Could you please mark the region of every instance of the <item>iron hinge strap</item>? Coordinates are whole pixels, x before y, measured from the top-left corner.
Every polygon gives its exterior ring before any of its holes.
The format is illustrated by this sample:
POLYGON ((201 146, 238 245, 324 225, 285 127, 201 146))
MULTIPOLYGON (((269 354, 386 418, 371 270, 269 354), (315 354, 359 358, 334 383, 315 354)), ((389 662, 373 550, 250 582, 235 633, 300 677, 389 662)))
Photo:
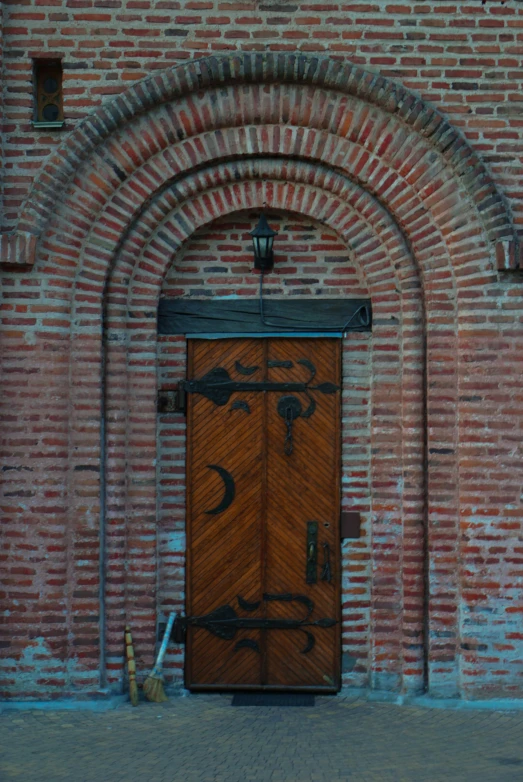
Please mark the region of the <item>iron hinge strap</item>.
POLYGON ((270 382, 235 381, 231 379, 227 370, 222 367, 216 367, 199 380, 188 380, 183 383, 183 389, 188 393, 198 393, 206 397, 218 405, 223 405, 227 404, 232 393, 240 391, 255 392, 303 392, 318 391, 324 394, 332 394, 339 390, 339 386, 330 382, 324 382, 313 386, 311 383, 316 373, 316 369, 313 364, 306 359, 301 359, 299 363, 303 364, 310 371, 310 379, 306 382, 270 382))
POLYGON ((214 382, 203 380, 191 380, 183 382, 183 389, 188 393, 195 393, 206 394, 209 390, 224 391, 231 393, 238 391, 254 391, 258 392, 271 391, 293 391, 298 392, 307 390, 307 385, 304 383, 284 383, 237 381, 214 382))
MULTIPOLYGON (((337 620, 326 617, 311 622, 310 617, 314 609, 314 602, 305 595, 285 594, 263 594, 263 601, 272 601, 297 602, 306 608, 306 616, 302 618, 278 618, 270 619, 262 617, 244 617, 238 616, 234 608, 229 604, 223 605, 208 614, 201 616, 176 616, 172 636, 177 643, 184 643, 185 635, 188 626, 206 629, 214 635, 224 640, 233 640, 238 629, 257 629, 302 630, 307 635, 307 645, 301 652, 305 654, 311 651, 315 644, 315 638, 310 629, 315 628, 329 628, 337 625, 337 620)), ((261 603, 250 604, 238 595, 238 605, 248 611, 255 611, 261 603)))

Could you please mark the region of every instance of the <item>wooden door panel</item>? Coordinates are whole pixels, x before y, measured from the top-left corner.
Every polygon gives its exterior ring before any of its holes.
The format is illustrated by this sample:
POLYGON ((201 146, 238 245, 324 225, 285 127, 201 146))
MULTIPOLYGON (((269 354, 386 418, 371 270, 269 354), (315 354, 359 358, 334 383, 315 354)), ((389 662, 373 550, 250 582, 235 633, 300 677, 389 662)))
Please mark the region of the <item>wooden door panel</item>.
MULTIPOLYGON (((303 594, 314 602, 314 609, 309 620, 314 621, 327 617, 339 620, 338 519, 339 511, 339 448, 340 392, 330 395, 312 390, 311 395, 317 407, 308 418, 299 417, 292 425, 293 449, 291 456, 284 452, 286 424, 278 412, 278 402, 284 394, 273 393, 268 400, 267 422, 268 440, 266 547, 266 592, 303 594), (318 552, 317 583, 306 584, 307 521, 316 521, 318 525, 318 552), (331 583, 320 580, 324 543, 329 544, 332 575, 331 583)), ((302 630, 268 632, 266 682, 273 686, 297 686, 334 687, 338 686, 339 626, 328 628, 304 628, 314 635, 314 647, 306 654, 307 636, 302 630)), ((318 385, 326 382, 340 384, 339 357, 339 342, 332 340, 298 340, 287 339, 270 341, 269 362, 292 363, 292 368, 274 367, 269 370, 269 379, 276 382, 309 380, 311 373, 307 366, 298 363, 300 359, 310 361, 317 370, 311 385, 318 385)), ((283 618, 290 615, 305 616, 306 610, 298 604, 272 601, 267 606, 268 616, 283 618)), ((305 412, 311 402, 306 394, 296 394, 305 412)))
MULTIPOLYGON (((264 407, 262 395, 254 393, 233 394, 226 405, 218 406, 201 395, 189 395, 188 426, 188 582, 187 615, 203 616, 227 603, 237 609, 237 595, 248 601, 260 600, 262 588, 260 549, 262 519, 259 496, 262 479, 262 450, 264 407), (224 496, 224 480, 217 470, 208 465, 225 469, 234 480, 234 501, 224 510, 217 513, 208 513, 218 507, 224 496), (248 406, 249 413, 243 408, 234 408, 234 402, 240 397, 248 406)), ((204 628, 189 628, 187 643, 188 661, 187 680, 189 685, 232 685, 238 683, 255 685, 261 682, 260 654, 249 647, 236 648, 239 641, 248 638, 260 644, 260 631, 239 630, 232 642, 217 637, 204 628)), ((233 378, 238 378, 237 361, 244 368, 259 366, 254 375, 261 374, 263 345, 254 341, 225 340, 217 342, 203 341, 190 342, 190 376, 200 378, 216 366, 225 367, 233 378)))
MULTIPOLYGON (((316 390, 294 393, 305 413, 313 398, 316 410, 308 417, 299 417, 292 425, 293 451, 289 456, 284 449, 287 427, 277 408, 284 391, 234 391, 226 405, 217 405, 201 394, 189 394, 188 421, 188 540, 187 615, 201 617, 227 604, 240 616, 273 620, 303 619, 308 608, 296 600, 276 599, 284 595, 303 595, 313 601, 314 609, 308 620, 339 619, 339 445, 340 391, 329 394, 316 390), (306 544, 308 520, 319 523, 317 583, 306 584, 306 544), (216 466, 234 478, 234 501, 223 510, 224 480, 216 466), (329 544, 333 582, 320 581, 324 542, 329 544), (239 604, 238 598, 261 605, 254 611, 239 604), (209 515, 215 507, 221 512, 209 515)), ((188 626, 186 682, 189 687, 235 686, 336 688, 339 681, 339 624, 334 627, 307 627, 302 630, 277 627, 237 629, 233 640, 219 638, 207 629, 188 626), (305 653, 313 633, 314 646, 305 653)), ((340 384, 339 344, 338 340, 269 339, 213 341, 197 340, 190 342, 189 377, 198 380, 217 366, 226 369, 232 380, 247 382, 300 382, 340 384), (312 381, 309 361, 317 368, 312 381)))

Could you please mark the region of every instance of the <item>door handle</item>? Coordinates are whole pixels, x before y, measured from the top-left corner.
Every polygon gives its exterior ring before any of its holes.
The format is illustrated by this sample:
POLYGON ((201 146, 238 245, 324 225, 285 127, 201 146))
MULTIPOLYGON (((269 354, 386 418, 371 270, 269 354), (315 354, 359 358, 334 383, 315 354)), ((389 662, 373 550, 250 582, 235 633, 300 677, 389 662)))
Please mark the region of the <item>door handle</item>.
POLYGON ((307 524, 307 537, 306 560, 306 583, 312 584, 317 582, 317 549, 318 523, 315 521, 309 521, 307 524))

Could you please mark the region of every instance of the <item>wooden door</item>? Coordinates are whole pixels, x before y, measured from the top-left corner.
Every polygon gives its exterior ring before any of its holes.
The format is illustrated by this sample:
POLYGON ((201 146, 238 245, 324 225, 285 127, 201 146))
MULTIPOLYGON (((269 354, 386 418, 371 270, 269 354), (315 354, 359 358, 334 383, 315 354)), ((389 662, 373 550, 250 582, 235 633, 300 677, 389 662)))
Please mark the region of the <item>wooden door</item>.
POLYGON ((339 589, 340 341, 333 339, 288 339, 263 339, 190 340, 189 345, 187 492, 187 648, 186 685, 192 689, 256 688, 334 690, 339 689, 340 621, 339 589))

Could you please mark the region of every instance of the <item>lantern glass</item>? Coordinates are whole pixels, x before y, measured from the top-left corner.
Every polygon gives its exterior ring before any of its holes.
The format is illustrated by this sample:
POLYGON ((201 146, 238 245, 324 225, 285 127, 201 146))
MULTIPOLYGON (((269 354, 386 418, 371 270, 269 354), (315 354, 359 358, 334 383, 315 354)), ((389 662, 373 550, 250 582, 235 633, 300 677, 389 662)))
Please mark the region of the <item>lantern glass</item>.
POLYGON ((270 252, 270 247, 272 243, 268 238, 264 237, 259 237, 257 240, 258 249, 258 253, 259 257, 264 259, 267 258, 270 252))
POLYGON ((255 268, 264 271, 271 271, 273 264, 273 242, 277 232, 272 230, 268 224, 264 215, 262 214, 256 227, 250 234, 253 240, 254 262, 255 268))

